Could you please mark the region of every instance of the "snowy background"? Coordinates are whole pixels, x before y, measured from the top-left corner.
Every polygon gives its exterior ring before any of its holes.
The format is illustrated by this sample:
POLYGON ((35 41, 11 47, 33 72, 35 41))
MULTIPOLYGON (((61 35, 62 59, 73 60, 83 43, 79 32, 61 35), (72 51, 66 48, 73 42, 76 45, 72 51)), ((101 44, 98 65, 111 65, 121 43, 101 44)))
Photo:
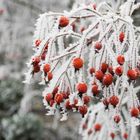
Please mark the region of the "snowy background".
MULTIPOLYGON (((26 70, 26 63, 33 52, 32 49, 32 38, 35 27, 34 25, 39 14, 48 11, 60 11, 69 10, 72 6, 74 0, 12 0, 0 0, 0 140, 57 140, 76 140, 81 139, 78 133, 78 128, 81 117, 77 113, 72 114, 69 118, 67 122, 59 122, 57 117, 49 117, 45 116, 46 112, 42 102, 42 95, 43 87, 39 86, 36 82, 29 86, 22 83, 24 79, 24 75, 23 74, 26 70), (23 114, 22 116, 17 115, 19 112, 23 114)), ((134 16, 135 25, 140 25, 140 11, 136 11, 134 16)))

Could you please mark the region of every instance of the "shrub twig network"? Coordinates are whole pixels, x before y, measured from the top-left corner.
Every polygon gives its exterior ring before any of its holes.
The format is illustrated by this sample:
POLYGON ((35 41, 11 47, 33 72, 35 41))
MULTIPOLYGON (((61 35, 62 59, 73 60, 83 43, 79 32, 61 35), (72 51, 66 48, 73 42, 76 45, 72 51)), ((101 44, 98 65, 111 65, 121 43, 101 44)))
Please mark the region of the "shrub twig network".
POLYGON ((47 85, 43 93, 43 102, 48 110, 47 115, 53 115, 62 114, 61 120, 66 120, 71 110, 80 113, 83 118, 80 127, 80 132, 84 137, 86 139, 100 140, 111 139, 118 137, 121 139, 128 139, 132 140, 133 137, 138 138, 136 127, 139 123, 140 106, 137 94, 139 90, 139 86, 136 86, 136 82, 140 75, 139 67, 140 68, 139 44, 140 40, 139 33, 139 29, 133 25, 133 21, 131 17, 135 9, 139 8, 139 4, 134 5, 134 0, 129 0, 121 6, 119 12, 115 13, 113 9, 108 5, 104 6, 104 3, 100 3, 99 5, 91 4, 72 9, 71 11, 62 13, 55 13, 51 12, 42 14, 37 21, 36 26, 36 30, 34 35, 33 48, 35 52, 28 64, 29 69, 26 75, 25 83, 30 83, 32 78, 41 72, 40 84, 47 85))

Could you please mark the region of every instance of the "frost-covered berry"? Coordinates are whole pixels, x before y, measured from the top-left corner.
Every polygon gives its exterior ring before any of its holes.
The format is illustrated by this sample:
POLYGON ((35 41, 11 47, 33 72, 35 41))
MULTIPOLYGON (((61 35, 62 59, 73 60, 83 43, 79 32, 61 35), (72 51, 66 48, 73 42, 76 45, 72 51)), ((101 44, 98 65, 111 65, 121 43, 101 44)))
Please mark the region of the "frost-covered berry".
POLYGON ((70 105, 70 102, 68 98, 65 103, 65 105, 66 109, 71 110, 72 109, 72 105, 70 105))
POLYGON ((93 131, 94 130, 90 129, 88 131, 88 135, 91 135, 93 131))
POLYGON ((100 123, 96 123, 94 126, 94 129, 96 132, 101 130, 102 125, 100 123))
POLYGON ((119 55, 117 58, 117 60, 118 64, 123 65, 125 61, 125 57, 123 55, 119 55))
POLYGON ((57 85, 53 90, 52 93, 54 95, 58 92, 59 88, 57 85))
POLYGON ((74 58, 73 63, 74 68, 77 70, 78 70, 83 67, 83 63, 84 63, 83 59, 79 58, 74 58))
POLYGON ((60 94, 58 93, 56 94, 54 99, 57 104, 61 104, 59 103, 63 102, 63 94, 60 94))
POLYGON ((41 57, 37 56, 33 58, 32 61, 33 66, 35 66, 39 64, 40 62, 40 58, 41 57))
POLYGON ((102 44, 100 42, 96 42, 95 45, 95 49, 100 50, 102 48, 102 44))
POLYGON ((137 71, 134 69, 130 69, 127 71, 127 75, 130 80, 136 80, 138 77, 137 71))
POLYGON ((138 117, 140 113, 138 108, 134 107, 133 107, 130 112, 132 117, 138 117))
POLYGON ((44 60, 45 60, 46 56, 46 51, 44 51, 41 56, 41 59, 44 60))
POLYGON ((59 20, 59 26, 62 27, 66 27, 69 23, 69 18, 65 16, 61 16, 59 20))
POLYGON ((45 95, 45 99, 48 103, 49 102, 51 101, 53 97, 52 93, 47 93, 46 97, 45 95))
POLYGON ((40 66, 39 65, 35 65, 33 68, 33 73, 38 73, 40 70, 40 66))
POLYGON ((90 101, 90 97, 88 95, 84 95, 83 98, 83 100, 84 104, 88 104, 90 101))
POLYGON ((113 76, 110 74, 105 74, 103 78, 103 81, 102 81, 105 86, 108 86, 112 84, 113 80, 113 76))
POLYGON ((106 72, 108 68, 108 64, 106 63, 102 63, 100 68, 103 73, 105 73, 106 72))
POLYGON ((95 76, 98 80, 102 81, 104 75, 102 71, 100 70, 99 70, 95 72, 95 76))
POLYGON ((51 101, 50 99, 49 105, 52 107, 54 105, 55 101, 52 99, 51 101))
POLYGON ((125 139, 128 139, 128 133, 125 132, 123 135, 124 140, 125 139))
POLYGON ((86 93, 87 91, 87 84, 83 82, 82 83, 78 83, 77 85, 77 89, 79 93, 86 93))
POLYGON ((125 37, 125 33, 123 32, 122 31, 119 35, 119 38, 120 42, 123 42, 125 37))
POLYGON ((94 2, 93 7, 93 9, 96 10, 96 4, 94 2))
POLYGON ((113 75, 114 75, 113 67, 111 66, 108 67, 108 72, 113 75))
POLYGON ((114 95, 109 98, 109 103, 115 107, 116 107, 116 106, 119 102, 119 98, 116 96, 114 95))
POLYGON ((81 27, 80 30, 81 34, 85 29, 85 27, 81 27))
POLYGON ((82 126, 82 127, 84 130, 87 129, 87 124, 85 122, 82 126))
POLYGON ((41 41, 42 40, 38 39, 35 41, 35 46, 38 47, 40 45, 41 41))
POLYGON ((72 107, 77 109, 78 111, 78 104, 77 106, 78 102, 78 99, 76 97, 74 100, 74 104, 72 104, 72 107))
POLYGON ((84 116, 87 112, 88 111, 88 107, 85 105, 81 106, 80 105, 78 109, 79 111, 82 116, 83 118, 84 116))
POLYGON ((83 82, 82 83, 78 83, 77 85, 77 89, 79 93, 86 93, 87 91, 87 84, 83 82))
POLYGON ((93 96, 97 96, 99 93, 98 85, 94 84, 92 86, 92 92, 93 96))
POLYGON ((123 73, 123 67, 121 66, 117 66, 115 69, 115 74, 119 76, 121 76, 123 73))
POLYGON ((108 108, 109 103, 109 99, 108 98, 104 98, 106 99, 102 99, 104 100, 102 101, 104 105, 104 106, 108 108))
POLYGON ((44 73, 48 73, 49 72, 51 68, 50 64, 45 64, 43 68, 44 73))
POLYGON ((95 73, 95 68, 93 67, 89 69, 89 71, 91 75, 94 73, 95 73))
POLYGON ((52 80, 53 76, 52 72, 49 72, 47 73, 48 81, 52 80))
POLYGON ((113 140, 115 138, 115 134, 116 133, 112 132, 111 131, 110 136, 113 140))
POLYGON ((114 118, 114 122, 119 123, 121 119, 120 115, 115 115, 114 118))

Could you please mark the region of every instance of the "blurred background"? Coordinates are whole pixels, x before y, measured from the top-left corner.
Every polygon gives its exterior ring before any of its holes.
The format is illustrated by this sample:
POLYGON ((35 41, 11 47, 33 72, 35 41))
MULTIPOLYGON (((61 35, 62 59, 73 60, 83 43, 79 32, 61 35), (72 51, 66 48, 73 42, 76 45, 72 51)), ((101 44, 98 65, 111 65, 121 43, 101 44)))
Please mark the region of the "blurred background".
POLYGON ((73 113, 67 122, 62 122, 58 121, 58 118, 51 116, 46 116, 46 111, 43 105, 42 100, 42 91, 45 89, 39 85, 37 80, 30 85, 26 85, 21 82, 24 80, 24 74, 27 70, 26 63, 33 54, 32 47, 32 39, 35 28, 34 24, 41 13, 48 11, 61 11, 70 9, 72 5, 72 0, 66 0, 62 1, 54 0, 0 0, 0 140, 72 140, 80 138, 78 134, 78 126, 81 116, 73 113))
MULTIPOLYGON (((42 100, 42 92, 44 88, 38 84, 38 80, 34 80, 36 81, 30 85, 26 85, 21 82, 24 80, 24 74, 27 70, 26 63, 33 54, 32 47, 32 39, 35 28, 34 23, 35 25, 36 20, 41 13, 48 11, 57 11, 70 10, 75 0, 12 0, 0 0, 0 140, 80 140, 81 138, 78 134, 78 127, 80 122, 81 116, 75 113, 72 114, 66 122, 59 122, 59 118, 51 116, 46 116, 46 111, 43 105, 42 100)), ((140 11, 136 11, 133 16, 136 26, 140 25, 140 11)))

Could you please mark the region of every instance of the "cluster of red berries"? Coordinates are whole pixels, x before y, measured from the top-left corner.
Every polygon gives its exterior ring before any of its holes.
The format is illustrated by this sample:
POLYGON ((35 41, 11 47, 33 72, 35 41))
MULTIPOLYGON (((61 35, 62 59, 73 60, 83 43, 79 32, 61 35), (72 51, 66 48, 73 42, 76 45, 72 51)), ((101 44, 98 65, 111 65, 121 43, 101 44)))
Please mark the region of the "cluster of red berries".
POLYGON ((60 87, 56 87, 53 91, 52 93, 47 93, 45 97, 44 96, 45 100, 46 102, 47 100, 47 102, 51 107, 55 104, 59 106, 60 104, 60 103, 64 102, 64 99, 68 99, 70 92, 69 94, 69 90, 68 89, 65 93, 65 91, 61 92, 58 92, 59 88, 60 87))
MULTIPOLYGON (((117 78, 120 77, 120 80, 124 76, 128 76, 128 81, 131 82, 136 79, 140 76, 140 72, 138 68, 133 68, 130 66, 124 67, 127 63, 127 59, 126 59, 124 54, 120 50, 119 54, 120 53, 116 58, 117 65, 116 66, 112 65, 114 64, 106 54, 106 53, 101 55, 104 55, 100 62, 99 68, 91 66, 88 70, 88 75, 90 75, 93 80, 91 86, 88 85, 84 80, 81 82, 76 83, 75 87, 74 88, 76 91, 76 97, 74 97, 73 101, 71 101, 69 87, 68 90, 60 90, 63 88, 58 86, 50 93, 46 93, 44 99, 48 104, 49 108, 54 107, 62 112, 62 110, 65 112, 69 111, 74 110, 78 111, 82 116, 83 117, 87 114, 88 110, 88 106, 91 101, 91 99, 90 95, 94 95, 91 97, 98 98, 102 92, 100 91, 104 91, 109 92, 109 93, 101 95, 104 99, 102 101, 106 109, 111 110, 114 106, 114 111, 120 102, 121 104, 121 100, 118 94, 118 93, 111 92, 112 91, 117 78), (82 100, 82 105, 78 103, 82 100), (87 94, 88 91, 92 92, 90 93, 92 94, 87 94), (91 89, 88 88, 90 87, 91 89)), ((45 63, 46 56, 48 49, 48 42, 44 46, 44 47, 40 56, 35 57, 32 59, 33 73, 38 73, 41 69, 44 75, 44 79, 46 83, 53 79, 53 77, 51 65, 51 63, 45 63), (47 78, 47 82, 46 82, 46 78, 47 78)), ((58 27, 61 32, 61 29, 65 29, 70 24, 71 27, 72 25, 73 31, 81 32, 80 33, 82 34, 86 28, 87 27, 83 26, 79 29, 76 29, 76 22, 70 23, 70 17, 62 16, 56 19, 58 19, 58 27)), ((80 70, 84 69, 85 62, 87 62, 82 58, 85 56, 80 55, 79 57, 75 57, 72 61, 71 64, 77 74, 80 70)), ((96 41, 92 47, 93 48, 95 52, 95 56, 98 56, 100 52, 104 52, 105 44, 104 46, 103 41, 96 41)), ((91 128, 87 131, 89 136, 91 133, 95 132, 99 132, 102 128, 102 124, 98 123, 96 123, 93 128, 91 128)), ((130 113, 131 117, 139 117, 140 111, 139 107, 133 107, 130 109, 130 113)), ((127 36, 124 35, 126 34, 122 31, 118 36, 119 44, 123 46, 124 40, 127 40, 127 36)), ((121 122, 121 115, 118 115, 118 114, 113 116, 113 120, 116 126, 117 125, 121 122)), ((37 39, 34 44, 37 50, 42 43, 41 39, 37 39)), ((109 134, 112 139, 116 139, 115 138, 117 134, 114 132, 110 132, 109 134)), ((128 134, 124 133, 122 138, 127 139, 128 138, 128 134)), ((88 128, 86 122, 83 126, 84 130, 88 128)), ((93 10, 96 10, 96 6, 95 3, 93 6, 93 10)), ((59 83, 56 84, 59 85, 59 83)))
POLYGON ((107 98, 103 99, 103 103, 107 109, 109 105, 109 104, 113 106, 114 108, 118 105, 119 101, 119 100, 118 96, 114 95, 113 95, 109 98, 107 98))
MULTIPOLYGON (((112 133, 111 131, 110 136, 112 139, 113 140, 115 139, 116 135, 113 131, 112 133)), ((122 136, 125 140, 129 139, 128 138, 128 133, 125 132, 122 136)))
MULTIPOLYGON (((93 128, 88 129, 88 135, 91 135, 94 131, 95 133, 100 131, 102 127, 103 126, 99 123, 97 123, 93 125, 93 128)), ((82 127, 84 131, 85 130, 87 129, 87 123, 84 123, 82 127)))
POLYGON ((47 93, 45 97, 45 99, 50 106, 51 107, 54 105, 60 106, 61 108, 60 103, 64 103, 65 107, 67 111, 75 109, 84 117, 85 113, 86 114, 88 110, 87 104, 89 103, 90 99, 90 97, 86 95, 84 95, 82 99, 83 99, 84 105, 80 106, 76 105, 78 104, 78 99, 76 98, 74 99, 74 103, 71 104, 69 98, 69 94, 70 96, 69 90, 66 92, 62 91, 64 92, 59 92, 58 94, 58 87, 56 87, 53 91, 52 93, 47 93))

